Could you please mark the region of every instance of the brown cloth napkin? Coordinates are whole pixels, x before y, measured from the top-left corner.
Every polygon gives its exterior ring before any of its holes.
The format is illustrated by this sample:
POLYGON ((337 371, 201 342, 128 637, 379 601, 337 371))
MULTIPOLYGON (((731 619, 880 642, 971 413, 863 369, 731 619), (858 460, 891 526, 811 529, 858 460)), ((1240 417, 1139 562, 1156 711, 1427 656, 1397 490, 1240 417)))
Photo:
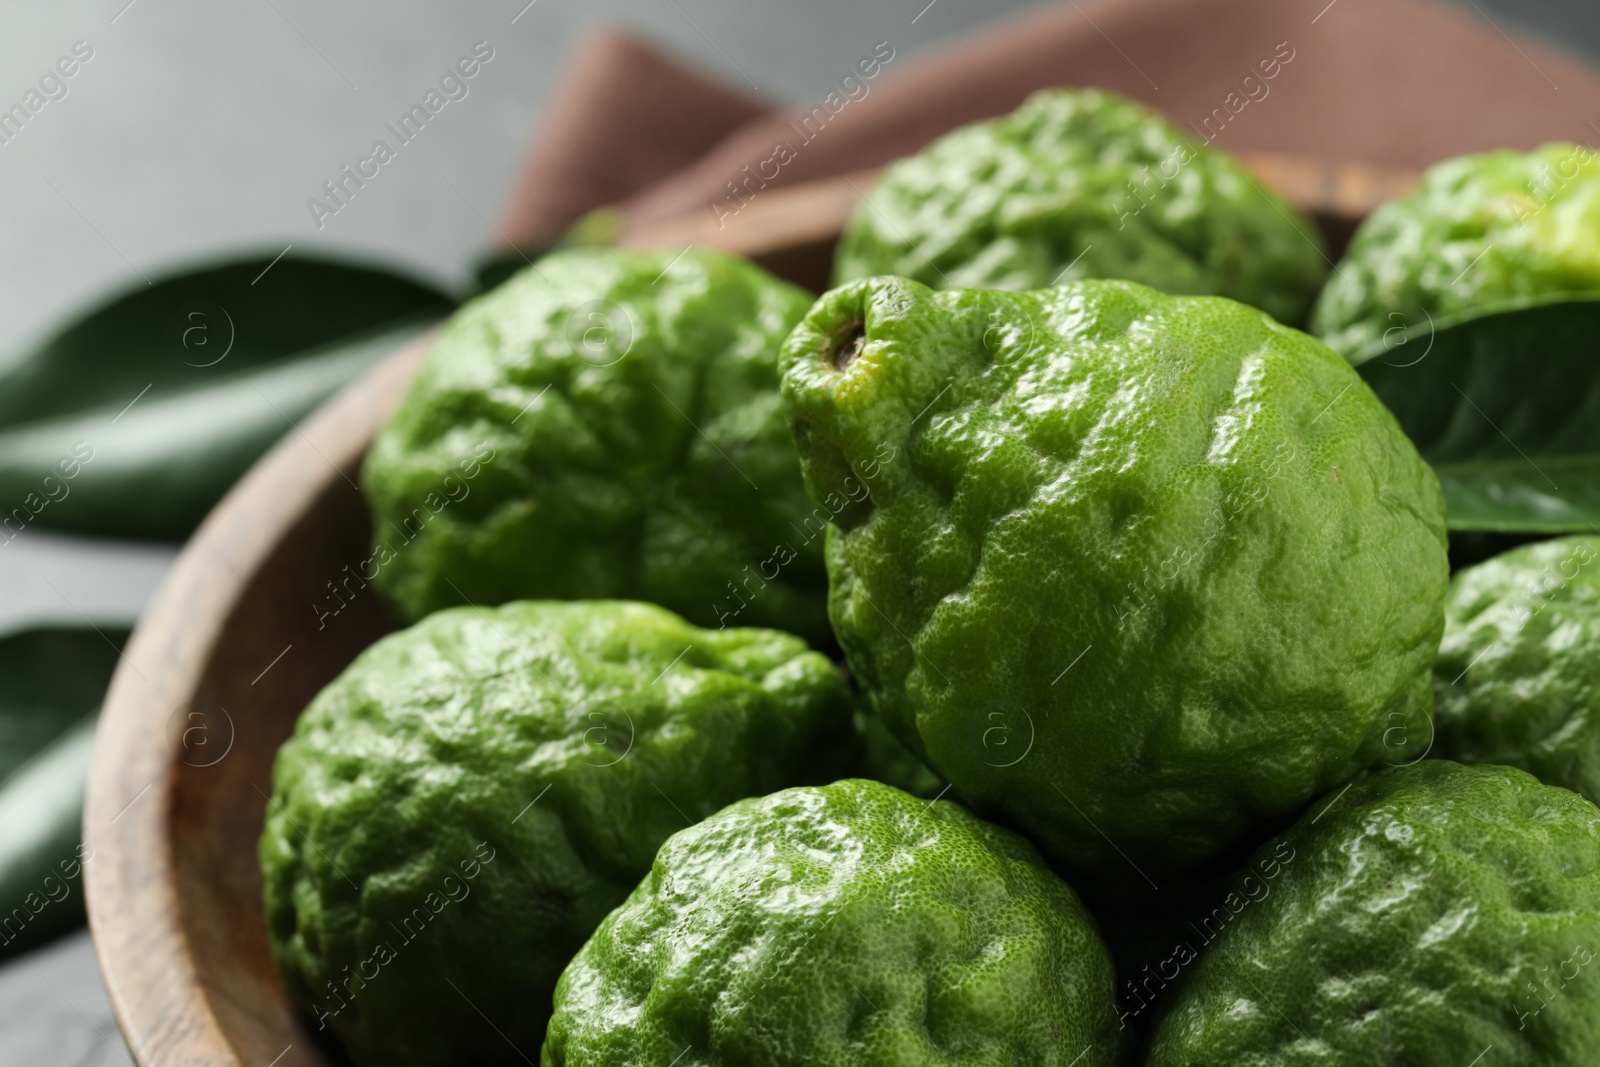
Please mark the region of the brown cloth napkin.
POLYGON ((1102 86, 1146 101, 1195 134, 1231 152, 1272 151, 1414 170, 1451 155, 1502 147, 1528 148, 1556 138, 1600 145, 1600 74, 1581 62, 1511 33, 1478 9, 1406 0, 1067 0, 911 60, 904 55, 919 31, 910 24, 884 41, 861 41, 862 59, 891 56, 872 73, 790 111, 773 112, 621 33, 607 32, 580 50, 536 152, 513 193, 503 230, 517 244, 548 240, 590 208, 616 203, 628 228, 689 212, 737 208, 730 184, 758 171, 769 188, 875 167, 913 151, 956 126, 1010 111, 1036 89, 1055 85, 1102 86))

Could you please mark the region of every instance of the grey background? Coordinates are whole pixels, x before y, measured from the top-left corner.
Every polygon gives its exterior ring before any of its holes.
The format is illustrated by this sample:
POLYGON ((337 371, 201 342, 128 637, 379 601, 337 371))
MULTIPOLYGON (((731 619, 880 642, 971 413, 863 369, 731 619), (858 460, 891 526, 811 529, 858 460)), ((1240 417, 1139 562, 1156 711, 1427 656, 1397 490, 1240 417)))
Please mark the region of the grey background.
MULTIPOLYGON (((910 0, 809 0, 803 3, 720 0, 494 0, 446 5, 416 0, 320 4, 307 0, 68 0, 19 2, 0 16, 0 107, 10 107, 77 40, 87 41, 95 55, 0 153, 0 353, 11 351, 87 301, 190 261, 241 249, 324 251, 389 260, 444 285, 461 286, 534 134, 572 44, 597 24, 624 24, 775 104, 818 98, 875 42, 886 39, 907 56, 1035 4, 1023 0, 910 0), (347 207, 318 230, 304 204, 337 169, 365 152, 382 130, 479 39, 496 50, 464 99, 453 103, 347 207)), ((0 968, 0 1063, 71 1067, 129 1062, 105 1000, 86 933, 76 934, 0 968)), ((131 620, 151 596, 175 553, 171 547, 82 541, 28 533, 0 549, 0 631, 37 620, 131 620)), ((1560 47, 1600 59, 1600 7, 1591 0, 1457 0, 1471 14, 1545 38, 1560 47)))

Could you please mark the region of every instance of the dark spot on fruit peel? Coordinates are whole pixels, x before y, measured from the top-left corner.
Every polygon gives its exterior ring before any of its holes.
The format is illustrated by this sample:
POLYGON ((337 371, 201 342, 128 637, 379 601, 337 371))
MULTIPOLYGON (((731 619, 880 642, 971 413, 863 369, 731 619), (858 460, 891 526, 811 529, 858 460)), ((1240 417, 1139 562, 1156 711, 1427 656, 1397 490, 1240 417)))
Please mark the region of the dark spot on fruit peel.
POLYGON ((842 372, 860 355, 865 343, 865 335, 864 324, 857 322, 850 327, 843 340, 834 350, 831 361, 834 369, 842 372))

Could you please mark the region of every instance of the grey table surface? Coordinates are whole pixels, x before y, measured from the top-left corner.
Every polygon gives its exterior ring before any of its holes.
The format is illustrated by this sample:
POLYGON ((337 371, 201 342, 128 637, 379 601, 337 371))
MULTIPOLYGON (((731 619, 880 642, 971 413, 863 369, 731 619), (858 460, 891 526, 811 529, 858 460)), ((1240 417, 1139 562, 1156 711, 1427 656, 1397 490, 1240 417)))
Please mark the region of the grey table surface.
MULTIPOLYGON (((229 250, 294 247, 389 259, 447 285, 461 284, 552 96, 566 56, 579 37, 600 24, 624 24, 775 104, 818 97, 874 43, 885 38, 908 55, 1034 5, 1028 0, 811 0, 800 4, 752 0, 481 0, 473 3, 265 0, 221 4, 192 0, 68 0, 9 4, 0 21, 0 101, 7 105, 80 40, 94 56, 0 153, 0 352, 11 351, 76 307, 150 273, 229 250), (370 144, 376 128, 431 86, 445 67, 482 39, 496 54, 462 99, 359 200, 317 229, 304 205, 323 181, 370 144)), ((110 1011, 87 933, 81 931, 0 967, 0 1064, 83 1067, 131 1062, 110 1011)), ((177 548, 35 535, 30 531, 0 551, 0 630, 45 620, 132 620, 149 601, 177 548)), ((1600 60, 1600 8, 1590 0, 1457 0, 1487 19, 1600 60)))

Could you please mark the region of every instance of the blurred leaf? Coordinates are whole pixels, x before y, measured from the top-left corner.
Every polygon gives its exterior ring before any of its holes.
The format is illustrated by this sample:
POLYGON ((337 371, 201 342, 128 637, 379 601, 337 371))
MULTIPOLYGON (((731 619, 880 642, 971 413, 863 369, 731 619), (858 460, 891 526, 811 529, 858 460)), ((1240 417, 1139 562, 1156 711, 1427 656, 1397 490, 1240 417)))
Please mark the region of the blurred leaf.
POLYGON ((0 638, 0 783, 62 733, 99 706, 129 633, 126 628, 45 627, 18 632, 0 638))
POLYGON ((535 262, 548 251, 549 247, 530 247, 509 252, 494 254, 481 259, 474 269, 477 292, 481 294, 495 288, 535 262))
POLYGON ((84 799, 97 716, 92 714, 84 718, 0 785, 0 910, 0 957, 23 951, 82 924, 85 918, 81 864, 84 799))
POLYGON ((614 207, 603 207, 592 210, 577 220, 559 238, 534 244, 502 246, 480 258, 474 270, 478 293, 488 292, 553 250, 577 247, 615 245, 623 232, 623 215, 614 207))
POLYGON ((7 366, 0 376, 0 427, 94 407, 121 408, 147 385, 160 392, 208 384, 220 369, 230 373, 283 359, 410 317, 448 312, 452 301, 438 291, 384 270, 287 255, 273 264, 270 257, 211 265, 159 279, 152 285, 135 288, 91 310, 7 366))
POLYGON ((1455 530, 1547 533, 1600 530, 1600 361, 1595 358, 1596 339, 1600 337, 1600 298, 1560 297, 1505 306, 1468 317, 1393 331, 1384 345, 1353 362, 1437 472, 1448 503, 1450 527, 1455 530))
POLYGON ((0 544, 33 522, 59 530, 113 536, 183 539, 259 456, 328 397, 430 325, 432 320, 412 320, 326 349, 215 379, 210 385, 147 396, 125 413, 109 407, 0 431, 0 497, 11 509, 0 514, 0 544))
POLYGON ((1448 556, 1451 573, 1478 564, 1517 547, 1548 539, 1550 534, 1536 532, 1473 530, 1450 530, 1448 556))
POLYGON ((0 957, 22 950, 82 923, 84 915, 80 855, 83 800, 98 708, 128 633, 125 629, 43 628, 0 637, 0 957))
POLYGON ((262 452, 326 398, 452 308, 446 295, 383 270, 287 256, 228 263, 175 275, 117 297, 83 316, 0 371, 0 543, 29 525, 111 536, 182 538, 262 452))

